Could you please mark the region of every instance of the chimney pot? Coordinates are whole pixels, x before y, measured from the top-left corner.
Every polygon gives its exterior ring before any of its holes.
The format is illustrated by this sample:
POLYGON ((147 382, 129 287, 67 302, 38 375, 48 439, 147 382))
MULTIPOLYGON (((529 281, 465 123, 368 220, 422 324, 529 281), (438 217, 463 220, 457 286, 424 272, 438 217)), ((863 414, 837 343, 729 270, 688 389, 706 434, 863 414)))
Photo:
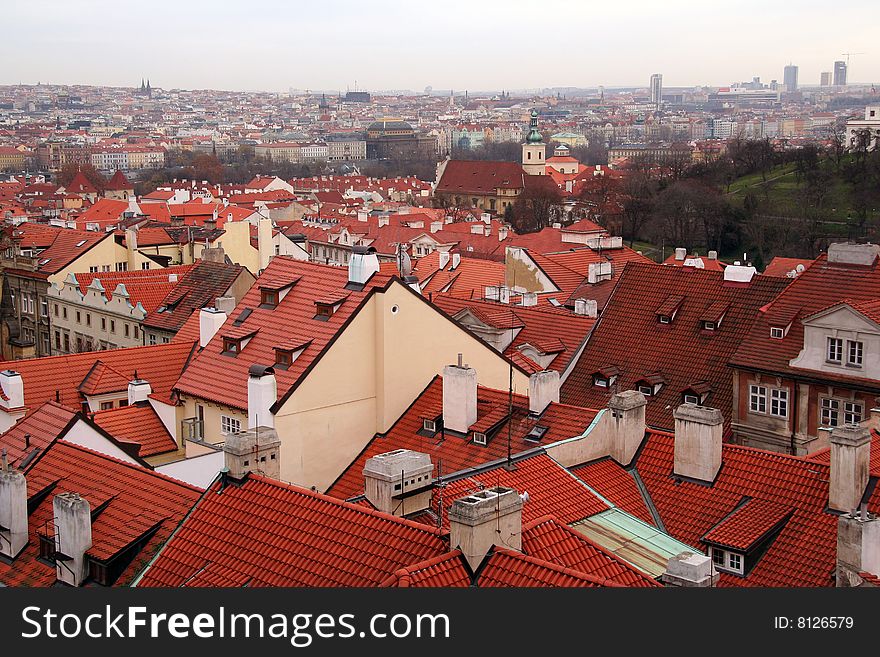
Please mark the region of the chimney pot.
POLYGON ((151 385, 147 381, 136 378, 128 383, 128 405, 134 405, 140 402, 144 402, 148 400, 148 396, 152 393, 151 385))
POLYGON ((660 578, 669 587, 711 587, 715 585, 720 577, 714 566, 711 559, 705 555, 688 552, 683 552, 669 559, 667 569, 660 578))
POLYGON ((349 283, 361 285, 365 285, 372 275, 380 270, 378 258, 375 252, 369 252, 367 248, 362 246, 353 246, 351 255, 348 266, 348 277, 349 283))
POLYGON ((627 467, 632 461, 644 438, 646 427, 645 415, 647 402, 645 396, 637 390, 628 390, 613 395, 608 404, 609 414, 609 435, 610 441, 609 448, 610 456, 618 463, 627 467))
POLYGON ((3 466, 0 472, 0 554, 10 559, 14 559, 25 546, 28 541, 27 485, 25 475, 18 470, 10 469, 6 460, 6 450, 3 449, 3 466))
POLYGON ((559 403, 560 393, 560 377, 558 371, 548 370, 533 373, 529 378, 529 409, 531 414, 538 415, 542 413, 550 403, 559 403))
POLYGON ((274 428, 274 415, 270 410, 277 400, 277 384, 273 367, 255 364, 249 368, 248 387, 248 428, 253 429, 259 427, 265 427, 274 428))
POLYGON ((262 426, 226 435, 223 448, 225 463, 229 478, 240 481, 251 472, 258 473, 273 479, 278 479, 280 475, 280 448, 281 442, 274 428, 262 426))
POLYGON ((684 261, 686 257, 687 253, 687 249, 683 248, 675 248, 675 261, 684 261))
POLYGON ((81 585, 88 575, 87 551, 92 547, 92 535, 91 512, 89 502, 76 493, 69 492, 56 495, 53 500, 55 534, 54 538, 56 551, 68 558, 56 561, 56 576, 59 581, 77 587, 81 585))
POLYGON ((200 309, 199 313, 200 343, 201 348, 205 347, 220 329, 227 319, 227 314, 215 308, 208 307, 200 309))
POLYGON ((21 374, 12 370, 0 371, 0 387, 7 399, 0 399, 0 406, 9 409, 14 409, 24 407, 24 386, 21 374))
POLYGON ((371 457, 365 464, 363 473, 365 480, 365 497, 378 510, 398 516, 404 516, 426 510, 430 506, 433 465, 429 455, 411 450, 401 449, 371 457))

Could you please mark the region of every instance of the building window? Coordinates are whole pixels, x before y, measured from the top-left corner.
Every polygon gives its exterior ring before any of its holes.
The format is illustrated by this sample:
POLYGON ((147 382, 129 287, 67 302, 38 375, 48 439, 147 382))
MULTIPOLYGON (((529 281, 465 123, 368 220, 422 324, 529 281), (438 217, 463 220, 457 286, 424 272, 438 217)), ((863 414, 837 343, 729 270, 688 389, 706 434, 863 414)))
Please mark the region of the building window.
POLYGON ((321 303, 316 303, 316 318, 322 318, 322 319, 331 317, 333 313, 333 305, 329 304, 321 303))
POLYGON ((91 325, 91 318, 90 313, 86 313, 86 325, 90 327, 91 325))
POLYGON ((767 388, 763 386, 751 385, 750 388, 750 410, 754 413, 766 413, 767 405, 767 388))
POLYGON ((133 337, 136 339, 140 338, 139 337, 139 327, 136 325, 134 325, 133 330, 133 337))
POLYGON ((646 396, 650 396, 653 394, 653 390, 652 386, 641 384, 637 386, 637 390, 646 396))
POLYGON ((834 427, 838 426, 839 422, 839 401, 834 399, 826 398, 821 398, 821 413, 820 420, 822 425, 834 427))
POLYGON ((485 433, 479 432, 473 432, 473 443, 480 445, 487 445, 487 437, 485 433))
POLYGON ((40 298, 40 311, 42 317, 48 317, 49 313, 48 308, 48 301, 44 298, 40 298))
POLYGON ((658 319, 660 323, 665 324, 670 324, 671 322, 671 317, 667 315, 658 315, 658 319))
POLYGON ((221 415, 221 433, 226 435, 239 432, 241 428, 240 420, 225 415, 221 415))
POLYGON ((239 353, 241 348, 240 344, 240 340, 231 338, 223 337, 223 352, 230 354, 235 355, 239 353))
POLYGON ((111 401, 107 401, 105 402, 101 402, 100 406, 100 410, 109 410, 113 408, 113 402, 111 401))
POLYGON ((69 334, 65 333, 63 336, 64 346, 64 351, 66 352, 70 352, 70 338, 69 334))
POLYGON ((840 338, 833 338, 829 337, 827 340, 827 361, 833 363, 840 363, 842 359, 843 349, 843 340, 840 338))
POLYGON ((702 328, 705 330, 714 331, 716 328, 716 323, 712 321, 703 321, 702 324, 702 328))
POLYGON ((117 262, 116 265, 116 271, 119 272, 127 271, 127 262, 117 262))
POLYGON ((860 341, 849 340, 847 343, 847 365, 853 367, 861 367, 863 360, 863 343, 860 341))
POLYGON ((698 396, 691 394, 686 393, 684 396, 684 403, 688 404, 692 404, 699 405, 700 400, 698 396))
POLYGON ((99 269, 99 267, 97 266, 90 266, 89 268, 89 272, 92 273, 98 273, 99 269))
POLYGON ((110 331, 111 333, 115 333, 115 320, 110 319, 110 331))
POLYGON ((732 570, 741 574, 742 570, 742 559, 741 555, 733 552, 727 552, 728 562, 728 567, 732 570))
POLYGON ((716 548, 712 548, 712 557, 713 563, 717 566, 721 567, 725 567, 725 552, 722 550, 716 548))
POLYGON ((62 315, 65 320, 68 318, 67 308, 65 307, 63 308, 62 309, 62 315))
POLYGON ((844 402, 844 422, 847 424, 858 424, 862 421, 863 415, 863 407, 861 403, 853 402, 844 402))
POLYGON ((261 298, 260 305, 269 308, 273 308, 277 307, 278 303, 278 293, 276 290, 272 290, 263 289, 261 292, 261 298))
POLYGON ((102 317, 101 318, 101 331, 106 330, 106 318, 102 317))
POLYGON ((599 387, 607 388, 609 384, 608 379, 602 376, 594 375, 593 380, 594 386, 599 387))
POLYGON ((788 389, 771 389, 771 399, 770 414, 779 417, 788 417, 788 389))
POLYGON ((784 328, 776 327, 771 327, 770 332, 770 337, 773 339, 782 339, 785 334, 784 328))
POLYGON ((155 334, 151 334, 150 333, 148 343, 149 341, 149 345, 156 345, 157 343, 157 337, 155 334))
POLYGON ((56 349, 60 350, 62 345, 61 335, 61 331, 55 331, 55 345, 56 349))
POLYGON ((77 311, 76 314, 76 321, 77 323, 81 323, 81 315, 80 311, 77 311))
POLYGON ((150 268, 150 263, 149 261, 147 262, 143 262, 141 265, 141 269, 144 270, 149 270, 150 268))
POLYGON ((432 419, 423 419, 423 430, 433 433, 436 432, 436 421, 432 419))
POLYGON ((292 352, 293 351, 285 349, 276 349, 275 366, 281 369, 287 369, 293 363, 292 352))
POLYGON ((124 325, 124 333, 125 337, 129 337, 130 333, 130 327, 126 322, 124 325))

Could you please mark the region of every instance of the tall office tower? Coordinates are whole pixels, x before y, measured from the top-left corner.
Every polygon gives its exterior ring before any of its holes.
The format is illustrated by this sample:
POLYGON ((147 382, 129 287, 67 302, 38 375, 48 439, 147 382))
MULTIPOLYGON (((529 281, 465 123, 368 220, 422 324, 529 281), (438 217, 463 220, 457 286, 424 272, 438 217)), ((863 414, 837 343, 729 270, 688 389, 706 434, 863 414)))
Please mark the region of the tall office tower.
POLYGON ((833 84, 835 86, 845 86, 847 83, 847 64, 843 61, 834 61, 833 84))
POLYGON ((832 80, 832 72, 821 72, 820 81, 820 86, 831 86, 832 80))
POLYGON ((784 68, 784 80, 785 90, 788 92, 793 92, 797 91, 798 81, 798 66, 790 64, 784 68))
POLYGON ((653 74, 650 79, 651 102, 657 111, 661 108, 662 90, 662 74, 653 74))

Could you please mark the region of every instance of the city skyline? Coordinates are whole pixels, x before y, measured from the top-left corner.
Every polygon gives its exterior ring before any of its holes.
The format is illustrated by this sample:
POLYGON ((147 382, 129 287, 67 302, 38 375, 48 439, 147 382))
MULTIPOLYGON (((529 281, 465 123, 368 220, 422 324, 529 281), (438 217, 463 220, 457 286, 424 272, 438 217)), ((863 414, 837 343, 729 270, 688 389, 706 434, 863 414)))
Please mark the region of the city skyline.
MULTIPOLYGON (((857 21, 847 34, 827 38, 827 5, 812 0, 799 4, 798 14, 748 1, 726 16, 708 15, 689 0, 676 0, 661 8, 644 2, 630 3, 631 15, 622 27, 618 8, 585 6, 563 1, 552 15, 529 2, 467 4, 454 0, 440 13, 421 23, 407 21, 405 4, 390 0, 363 6, 344 0, 296 7, 274 1, 262 4, 258 13, 240 2, 172 4, 163 0, 150 5, 151 12, 140 24, 119 23, 106 0, 93 0, 74 16, 66 15, 64 3, 49 0, 10 7, 6 12, 9 24, 18 26, 0 47, 6 66, 0 74, 0 84, 54 84, 135 87, 142 77, 150 77, 154 87, 279 92, 290 88, 320 90, 358 88, 374 91, 438 89, 475 90, 612 87, 647 87, 651 73, 664 74, 664 87, 723 86, 757 77, 782 83, 784 66, 791 62, 799 67, 799 86, 819 86, 820 74, 853 52, 847 77, 850 84, 869 84, 880 79, 880 60, 871 57, 871 26, 857 21), (673 14, 680 16, 675 25, 687 38, 671 40, 669 28, 657 30, 673 14), (762 22, 754 24, 749 6, 761 7, 762 22), (146 45, 132 37, 146 33, 146 45), (478 26, 495 25, 489 33, 478 26)), ((870 6, 861 0, 844 0, 836 5, 840 12, 857 12, 870 6)))

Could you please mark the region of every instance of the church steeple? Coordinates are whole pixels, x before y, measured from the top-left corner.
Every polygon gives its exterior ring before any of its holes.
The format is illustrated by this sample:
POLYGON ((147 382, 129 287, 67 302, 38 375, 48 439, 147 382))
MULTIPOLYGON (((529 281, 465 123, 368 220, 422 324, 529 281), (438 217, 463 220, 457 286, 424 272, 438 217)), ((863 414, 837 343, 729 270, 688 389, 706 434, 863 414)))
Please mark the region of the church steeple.
POLYGON ((526 173, 530 175, 546 175, 546 146, 543 142, 543 138, 538 128, 538 112, 533 109, 530 116, 530 129, 522 146, 522 166, 526 173))

